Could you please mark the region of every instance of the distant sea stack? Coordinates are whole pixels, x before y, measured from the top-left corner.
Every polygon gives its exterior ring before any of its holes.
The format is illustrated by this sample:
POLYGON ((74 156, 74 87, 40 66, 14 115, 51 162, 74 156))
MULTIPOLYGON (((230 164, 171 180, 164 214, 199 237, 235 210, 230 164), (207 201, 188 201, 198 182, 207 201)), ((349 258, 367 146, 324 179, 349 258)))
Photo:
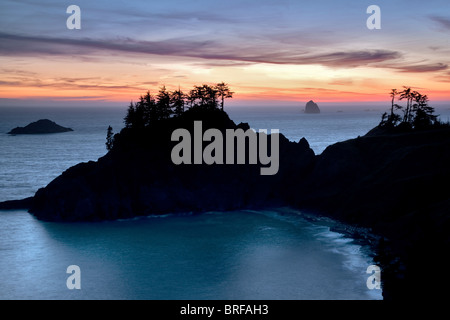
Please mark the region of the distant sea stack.
POLYGON ((311 100, 306 104, 304 112, 308 114, 316 114, 320 113, 320 109, 319 109, 318 105, 311 100))
POLYGON ((73 129, 63 127, 50 120, 46 119, 42 119, 35 122, 33 122, 24 127, 17 127, 11 130, 8 134, 16 135, 17 134, 38 134, 59 133, 73 131, 73 129))

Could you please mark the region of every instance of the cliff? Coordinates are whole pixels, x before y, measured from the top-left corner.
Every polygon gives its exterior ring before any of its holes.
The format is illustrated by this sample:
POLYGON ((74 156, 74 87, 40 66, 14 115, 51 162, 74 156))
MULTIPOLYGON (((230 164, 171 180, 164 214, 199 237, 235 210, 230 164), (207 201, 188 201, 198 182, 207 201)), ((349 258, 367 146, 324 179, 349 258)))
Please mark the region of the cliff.
POLYGON ((450 281, 437 271, 445 263, 450 247, 450 214, 450 196, 448 189, 450 178, 450 128, 394 134, 376 134, 372 130, 370 135, 338 143, 328 147, 317 159, 316 163, 307 179, 298 186, 294 204, 298 208, 330 216, 353 225, 370 228, 376 234, 382 237, 377 246, 377 263, 382 266, 383 291, 385 299, 441 299, 440 288, 448 286, 450 281))
POLYGON ((19 134, 38 134, 59 133, 73 131, 71 128, 66 128, 59 125, 54 122, 47 119, 43 119, 33 122, 24 127, 17 127, 11 130, 8 134, 16 135, 19 134))

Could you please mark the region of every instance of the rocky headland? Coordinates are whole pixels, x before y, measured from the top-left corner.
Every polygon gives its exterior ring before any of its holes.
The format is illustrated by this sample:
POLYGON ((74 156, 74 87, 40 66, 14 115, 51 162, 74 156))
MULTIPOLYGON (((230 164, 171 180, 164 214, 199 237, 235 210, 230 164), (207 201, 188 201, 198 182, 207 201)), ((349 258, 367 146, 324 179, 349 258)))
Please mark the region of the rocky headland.
POLYGON ((314 163, 315 156, 305 138, 298 142, 291 142, 280 134, 279 141, 280 164, 278 174, 265 176, 260 174, 260 165, 246 164, 231 165, 227 164, 185 164, 175 165, 171 158, 172 149, 179 142, 171 141, 171 134, 175 129, 185 128, 194 136, 194 121, 201 121, 204 132, 211 127, 223 132, 228 129, 250 129, 245 123, 237 125, 221 110, 202 111, 190 110, 179 117, 162 120, 154 125, 139 129, 125 128, 114 137, 114 146, 110 152, 96 162, 82 163, 70 168, 44 188, 39 190, 34 197, 30 212, 40 219, 44 220, 71 221, 127 218, 139 215, 159 214, 170 212, 200 212, 210 210, 230 210, 271 205, 281 205, 295 183, 304 180, 314 163))

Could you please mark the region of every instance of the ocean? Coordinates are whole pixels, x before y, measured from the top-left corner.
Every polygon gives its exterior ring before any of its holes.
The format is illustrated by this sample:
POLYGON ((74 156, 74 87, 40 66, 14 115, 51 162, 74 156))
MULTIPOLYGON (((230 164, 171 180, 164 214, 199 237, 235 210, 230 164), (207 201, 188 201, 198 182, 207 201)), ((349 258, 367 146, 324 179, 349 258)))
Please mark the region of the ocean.
MULTIPOLYGON (((373 263, 373 254, 368 247, 340 233, 332 231, 333 221, 311 221, 295 210, 281 208, 276 210, 258 211, 212 212, 195 215, 183 214, 115 221, 88 223, 59 223, 39 221, 25 211, 0 211, 0 299, 280 299, 382 299, 381 290, 367 288, 366 282, 370 274, 366 273, 367 267, 373 263), (70 275, 66 272, 69 265, 80 266, 81 289, 69 289, 66 281, 70 275)), ((124 108, 4 108, 0 109, 0 201, 25 198, 31 196, 68 168, 80 162, 94 161, 105 154, 106 131, 110 124, 117 133, 123 126, 124 108), (12 129, 43 118, 47 118, 75 131, 60 134, 11 136, 5 133, 12 129)), ((316 154, 320 154, 330 144, 363 135, 379 122, 382 111, 353 110, 341 112, 332 111, 309 115, 292 108, 230 108, 229 115, 236 123, 247 122, 253 129, 278 129, 290 140, 297 141, 305 137, 316 154)))

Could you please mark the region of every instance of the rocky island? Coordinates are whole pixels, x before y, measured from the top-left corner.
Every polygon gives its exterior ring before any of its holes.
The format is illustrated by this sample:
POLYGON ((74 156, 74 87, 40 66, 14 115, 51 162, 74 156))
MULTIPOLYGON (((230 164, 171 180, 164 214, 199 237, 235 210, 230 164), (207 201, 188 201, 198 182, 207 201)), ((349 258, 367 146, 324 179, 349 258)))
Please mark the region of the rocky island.
POLYGON ((309 114, 316 114, 320 113, 320 110, 318 106, 314 101, 310 100, 306 105, 304 111, 304 113, 309 114))
POLYGON ((56 133, 69 132, 74 130, 72 129, 63 127, 50 120, 46 119, 42 119, 35 122, 33 122, 24 127, 17 127, 11 130, 8 134, 14 135, 21 134, 43 134, 56 133))

